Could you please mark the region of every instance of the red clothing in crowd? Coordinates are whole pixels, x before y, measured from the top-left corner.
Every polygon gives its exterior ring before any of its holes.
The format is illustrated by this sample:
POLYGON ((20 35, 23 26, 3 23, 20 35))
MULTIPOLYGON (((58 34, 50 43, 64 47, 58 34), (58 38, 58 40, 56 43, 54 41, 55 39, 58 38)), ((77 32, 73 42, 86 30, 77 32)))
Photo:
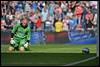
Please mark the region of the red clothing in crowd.
POLYGON ((80 5, 76 6, 75 10, 75 14, 77 17, 81 17, 83 12, 83 10, 82 6, 78 6, 80 5))
POLYGON ((85 17, 86 20, 92 20, 93 19, 93 15, 91 13, 87 13, 85 17))
POLYGON ((36 23, 36 27, 39 28, 40 27, 42 22, 41 18, 39 18, 36 23))

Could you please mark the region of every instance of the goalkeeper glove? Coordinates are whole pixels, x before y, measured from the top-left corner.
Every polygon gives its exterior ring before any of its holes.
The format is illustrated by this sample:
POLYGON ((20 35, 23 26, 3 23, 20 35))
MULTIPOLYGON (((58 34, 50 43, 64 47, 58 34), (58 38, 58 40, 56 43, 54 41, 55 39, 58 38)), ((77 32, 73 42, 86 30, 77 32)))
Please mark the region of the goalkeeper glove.
POLYGON ((15 42, 12 37, 10 43, 12 44, 16 43, 15 42))
POLYGON ((24 45, 25 49, 26 48, 28 47, 28 43, 27 41, 24 45))

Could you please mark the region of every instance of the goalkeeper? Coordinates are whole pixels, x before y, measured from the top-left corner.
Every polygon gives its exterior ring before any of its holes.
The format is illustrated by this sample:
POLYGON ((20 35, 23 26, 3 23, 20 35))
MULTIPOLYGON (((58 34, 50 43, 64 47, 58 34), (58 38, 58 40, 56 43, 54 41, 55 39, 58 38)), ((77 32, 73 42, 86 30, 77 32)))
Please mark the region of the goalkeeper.
POLYGON ((12 51, 17 50, 22 51, 29 50, 29 46, 30 34, 30 27, 28 23, 28 20, 26 18, 22 18, 24 19, 21 19, 21 22, 16 24, 15 27, 13 27, 11 35, 11 39, 10 44, 12 46, 9 47, 9 51, 12 51))

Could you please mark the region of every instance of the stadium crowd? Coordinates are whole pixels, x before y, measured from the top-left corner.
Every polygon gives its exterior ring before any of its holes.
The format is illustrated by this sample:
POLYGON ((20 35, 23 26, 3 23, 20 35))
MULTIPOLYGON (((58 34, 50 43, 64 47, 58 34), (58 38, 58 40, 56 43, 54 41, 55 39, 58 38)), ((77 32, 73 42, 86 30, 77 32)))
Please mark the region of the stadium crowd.
POLYGON ((1 15, 2 13, 1 18, 1 30, 11 30, 12 27, 16 25, 16 23, 20 23, 20 20, 24 17, 25 17, 29 20, 29 24, 32 30, 35 31, 43 30, 46 31, 54 31, 59 32, 63 31, 78 30, 82 30, 80 31, 86 30, 91 28, 92 29, 96 28, 97 26, 97 1, 1 1, 1 15))

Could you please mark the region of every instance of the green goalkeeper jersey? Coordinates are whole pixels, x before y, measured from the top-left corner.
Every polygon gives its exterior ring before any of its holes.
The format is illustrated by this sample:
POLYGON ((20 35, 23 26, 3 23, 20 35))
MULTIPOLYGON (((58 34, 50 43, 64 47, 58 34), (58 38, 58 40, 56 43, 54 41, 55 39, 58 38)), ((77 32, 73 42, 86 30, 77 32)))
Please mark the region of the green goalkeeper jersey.
POLYGON ((28 23, 24 28, 21 23, 17 23, 15 27, 13 27, 12 32, 14 35, 13 37, 16 37, 22 39, 30 40, 30 27, 28 23))

